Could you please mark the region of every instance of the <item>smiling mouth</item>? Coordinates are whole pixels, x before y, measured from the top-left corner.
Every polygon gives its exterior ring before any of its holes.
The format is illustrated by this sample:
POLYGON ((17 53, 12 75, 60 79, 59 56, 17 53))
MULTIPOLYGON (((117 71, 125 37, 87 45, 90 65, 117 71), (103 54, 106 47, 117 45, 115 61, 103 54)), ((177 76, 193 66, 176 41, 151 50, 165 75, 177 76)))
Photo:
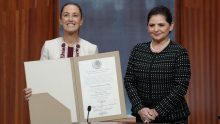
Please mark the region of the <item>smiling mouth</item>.
POLYGON ((160 36, 162 34, 154 34, 154 36, 160 36))
POLYGON ((75 24, 69 23, 71 24, 67 24, 67 26, 75 26, 75 24))
POLYGON ((66 24, 71 26, 72 25, 77 25, 73 23, 68 23, 66 24))

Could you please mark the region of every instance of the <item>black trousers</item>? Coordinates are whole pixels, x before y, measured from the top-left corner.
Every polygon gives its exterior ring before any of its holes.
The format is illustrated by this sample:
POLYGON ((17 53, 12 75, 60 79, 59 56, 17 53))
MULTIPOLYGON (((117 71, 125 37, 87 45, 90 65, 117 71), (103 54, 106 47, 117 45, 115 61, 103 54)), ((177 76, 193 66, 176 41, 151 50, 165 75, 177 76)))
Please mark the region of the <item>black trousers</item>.
MULTIPOLYGON (((188 118, 185 119, 171 122, 167 122, 162 120, 157 119, 159 120, 156 119, 155 121, 149 123, 154 123, 167 124, 188 124, 188 118)), ((141 116, 136 116, 136 123, 143 123, 143 122, 140 117, 141 116)))

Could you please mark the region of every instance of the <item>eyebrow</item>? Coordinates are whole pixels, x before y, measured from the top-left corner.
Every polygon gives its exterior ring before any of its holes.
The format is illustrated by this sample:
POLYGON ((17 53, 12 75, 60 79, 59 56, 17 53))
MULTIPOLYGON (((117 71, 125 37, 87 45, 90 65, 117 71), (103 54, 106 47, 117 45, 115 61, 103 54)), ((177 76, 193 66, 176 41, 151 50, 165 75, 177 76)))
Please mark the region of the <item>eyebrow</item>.
POLYGON ((150 22, 147 24, 167 24, 165 22, 153 23, 155 22, 150 22))
MULTIPOLYGON (((69 12, 63 11, 65 12, 62 13, 71 13, 69 12)), ((79 12, 72 12, 75 13, 79 14, 79 12)))

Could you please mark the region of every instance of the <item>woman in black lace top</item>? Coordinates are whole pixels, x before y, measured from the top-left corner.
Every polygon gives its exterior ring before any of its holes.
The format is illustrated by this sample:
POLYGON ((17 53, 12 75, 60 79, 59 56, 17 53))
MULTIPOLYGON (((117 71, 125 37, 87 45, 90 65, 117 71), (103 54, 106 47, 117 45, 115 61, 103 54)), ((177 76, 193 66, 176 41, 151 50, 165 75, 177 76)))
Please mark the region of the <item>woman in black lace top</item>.
POLYGON ((151 42, 141 43, 135 46, 131 52, 124 81, 128 96, 132 105, 132 113, 136 118, 136 122, 155 123, 188 123, 189 109, 185 100, 184 95, 186 95, 191 75, 190 63, 188 54, 186 49, 174 42, 169 39, 169 34, 173 29, 172 15, 167 7, 159 6, 154 8, 149 12, 147 22, 147 28, 152 40, 151 42))

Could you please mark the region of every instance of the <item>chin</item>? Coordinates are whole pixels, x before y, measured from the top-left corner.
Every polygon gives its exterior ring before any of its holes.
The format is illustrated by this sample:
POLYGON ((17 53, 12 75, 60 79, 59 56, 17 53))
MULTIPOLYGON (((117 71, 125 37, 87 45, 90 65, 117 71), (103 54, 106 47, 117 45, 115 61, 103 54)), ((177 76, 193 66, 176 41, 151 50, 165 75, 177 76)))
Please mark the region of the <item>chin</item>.
POLYGON ((153 38, 154 41, 161 41, 163 39, 161 38, 153 38))
POLYGON ((77 31, 67 31, 67 33, 71 35, 77 33, 77 31))
POLYGON ((80 28, 74 27, 70 27, 72 28, 67 27, 63 29, 66 30, 64 31, 71 32, 78 31, 79 29, 80 28))
POLYGON ((73 34, 71 33, 75 33, 79 31, 75 29, 73 30, 65 30, 65 32, 73 34))

